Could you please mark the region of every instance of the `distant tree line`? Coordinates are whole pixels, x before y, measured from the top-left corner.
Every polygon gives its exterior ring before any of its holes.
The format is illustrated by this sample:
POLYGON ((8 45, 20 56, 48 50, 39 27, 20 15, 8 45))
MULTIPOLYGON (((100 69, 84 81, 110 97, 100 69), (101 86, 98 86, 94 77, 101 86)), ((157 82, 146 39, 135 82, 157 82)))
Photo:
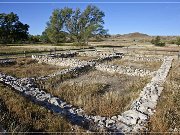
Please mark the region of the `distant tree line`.
MULTIPOLYGON (((66 7, 61 9, 55 9, 50 17, 46 27, 44 31, 43 31, 41 35, 30 35, 28 32, 29 28, 29 24, 23 24, 23 23, 19 21, 19 19, 18 15, 12 12, 8 14, 2 13, 0 13, 0 44, 4 44, 27 43, 51 43, 56 44, 68 42, 74 43, 78 45, 81 45, 88 44, 90 38, 95 39, 100 41, 102 37, 107 37, 110 35, 106 33, 109 31, 104 29, 104 19, 105 15, 103 11, 102 11, 97 7, 93 5, 88 5, 82 12, 79 8, 75 9, 70 8, 66 7)), ((151 40, 151 43, 157 46, 165 46, 165 41, 164 43, 160 36, 158 36, 151 40)), ((179 47, 180 43, 180 37, 176 37, 178 39, 169 41, 169 43, 177 44, 179 47)))
POLYGON ((165 46, 166 44, 167 43, 171 44, 175 44, 179 46, 180 44, 180 37, 176 37, 176 39, 166 41, 166 42, 165 44, 165 41, 163 42, 160 36, 156 36, 155 38, 151 40, 151 43, 155 45, 156 46, 165 46))

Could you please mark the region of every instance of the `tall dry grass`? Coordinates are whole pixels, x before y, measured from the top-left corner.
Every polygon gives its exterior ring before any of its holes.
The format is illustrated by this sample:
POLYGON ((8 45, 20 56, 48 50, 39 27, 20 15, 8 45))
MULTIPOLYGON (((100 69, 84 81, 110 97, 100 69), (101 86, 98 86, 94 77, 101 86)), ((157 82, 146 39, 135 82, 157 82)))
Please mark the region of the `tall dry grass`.
POLYGON ((1 106, 0 113, 0 120, 1 124, 6 131, 8 132, 12 132, 12 134, 18 132, 40 132, 39 135, 42 132, 80 132, 84 131, 84 130, 76 126, 72 125, 64 118, 52 113, 46 109, 31 102, 17 93, 13 91, 9 88, 5 86, 0 84, 0 108, 1 106))
POLYGON ((120 87, 119 90, 112 90, 108 88, 111 87, 111 84, 97 83, 74 83, 70 84, 64 83, 66 84, 61 84, 59 87, 52 89, 52 87, 47 88, 49 87, 46 86, 46 91, 65 100, 66 101, 76 106, 82 107, 85 111, 87 113, 91 115, 95 115, 110 116, 119 114, 125 110, 129 108, 129 106, 135 98, 137 98, 139 94, 142 89, 147 83, 149 80, 149 78, 139 78, 137 79, 129 82, 126 90, 122 92, 120 87))
POLYGON ((39 62, 33 59, 27 58, 18 58, 16 63, 13 65, 0 65, 0 72, 6 73, 11 75, 14 76, 22 78, 23 77, 37 77, 47 75, 52 73, 56 71, 65 68, 63 67, 58 67, 51 65, 50 65, 43 63, 42 64, 38 63, 39 62))
POLYGON ((111 62, 109 63, 112 64, 123 66, 131 66, 135 68, 146 69, 151 71, 155 71, 158 70, 162 63, 163 62, 154 62, 156 61, 151 62, 145 61, 134 61, 121 58, 123 59, 119 60, 114 60, 111 62))

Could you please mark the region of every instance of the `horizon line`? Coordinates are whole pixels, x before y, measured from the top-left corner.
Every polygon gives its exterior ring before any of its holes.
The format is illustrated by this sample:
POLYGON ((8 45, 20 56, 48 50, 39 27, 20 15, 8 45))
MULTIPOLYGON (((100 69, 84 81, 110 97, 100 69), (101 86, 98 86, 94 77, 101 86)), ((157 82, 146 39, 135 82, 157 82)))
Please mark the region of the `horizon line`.
POLYGON ((126 1, 122 2, 117 2, 119 1, 115 2, 116 1, 108 2, 103 1, 99 2, 101 1, 97 2, 93 2, 89 1, 90 2, 86 1, 74 2, 44 2, 46 1, 42 2, 36 2, 38 1, 34 2, 30 2, 24 1, 25 2, 20 2, 16 1, 18 2, 0 2, 0 4, 69 4, 67 3, 72 4, 82 4, 80 3, 85 4, 92 4, 90 3, 95 4, 180 4, 180 2, 149 2, 151 1, 147 2, 137 2, 139 1, 135 2, 124 2, 126 1))
MULTIPOLYGON (((116 36, 114 35, 120 35, 121 36, 130 34, 137 33, 144 34, 151 37, 154 36, 173 36, 177 37, 178 36, 179 38, 180 34, 166 34, 168 35, 162 34, 152 34, 148 33, 150 34, 147 33, 135 32, 128 32, 126 33, 109 33, 109 35, 114 36, 112 35, 116 36)), ((37 34, 33 33, 35 34, 29 32, 29 34, 34 36, 39 35, 43 34, 41 33, 42 34, 37 34)))

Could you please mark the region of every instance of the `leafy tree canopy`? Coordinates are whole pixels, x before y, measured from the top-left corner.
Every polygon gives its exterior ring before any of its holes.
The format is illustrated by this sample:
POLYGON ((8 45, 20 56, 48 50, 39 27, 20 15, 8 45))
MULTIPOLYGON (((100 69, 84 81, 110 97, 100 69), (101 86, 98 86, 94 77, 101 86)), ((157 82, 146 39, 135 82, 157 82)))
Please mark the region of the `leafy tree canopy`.
POLYGON ((104 22, 103 17, 106 15, 100 9, 95 6, 91 5, 88 5, 84 11, 82 11, 78 8, 74 10, 72 8, 68 8, 66 7, 62 9, 55 9, 53 12, 49 22, 48 21, 47 26, 44 32, 46 33, 48 39, 53 43, 58 43, 63 42, 67 40, 67 38, 71 39, 76 42, 82 42, 87 43, 89 38, 100 35, 105 35, 107 34, 107 30, 105 30, 103 26, 104 22))
POLYGON ((28 39, 28 31, 29 25, 25 24, 23 24, 23 23, 19 21, 19 18, 16 13, 15 15, 12 11, 10 14, 0 13, 0 43, 6 44, 7 43, 14 43, 21 42, 27 39, 28 39))

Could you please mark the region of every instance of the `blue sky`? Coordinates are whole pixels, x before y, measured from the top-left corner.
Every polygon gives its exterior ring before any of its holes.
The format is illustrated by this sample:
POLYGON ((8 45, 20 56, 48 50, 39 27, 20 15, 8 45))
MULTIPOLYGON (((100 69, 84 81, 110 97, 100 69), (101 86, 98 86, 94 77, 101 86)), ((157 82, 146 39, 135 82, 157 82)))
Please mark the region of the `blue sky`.
MULTIPOLYGON (((149 0, 149 2, 155 1, 156 2, 179 2, 179 3, 111 3, 113 4, 107 3, 97 3, 93 5, 98 6, 101 10, 105 12, 105 28, 108 29, 110 34, 123 34, 133 32, 140 32, 145 33, 151 35, 180 35, 180 5, 180 0, 169 1, 167 0, 149 0)), ((25 3, 17 4, 19 3, 0 3, 0 13, 4 12, 7 13, 13 12, 17 14, 22 22, 30 25, 29 34, 41 34, 43 30, 44 30, 46 26, 46 22, 48 21, 53 9, 66 7, 79 8, 83 9, 89 4, 85 3, 80 3, 76 4, 72 3, 58 3, 60 4, 54 3, 33 3, 29 4, 25 3)), ((91 1, 87 0, 60 0, 66 2, 75 2, 80 1, 92 3, 92 2, 97 2, 97 0, 92 0, 91 1)), ((100 2, 106 2, 111 0, 98 0, 100 2)), ((134 0, 126 0, 126 2, 137 2, 134 0)), ((1 0, 1 2, 8 2, 9 0, 1 0)), ((44 1, 45 2, 49 0, 38 0, 38 2, 44 1)), ((138 2, 146 2, 148 1, 138 0, 138 2)), ((51 2, 55 2, 58 0, 51 0, 51 2)), ((120 2, 120 0, 113 0, 114 2, 116 1, 120 2)), ((12 2, 17 2, 14 0, 10 1, 12 2)), ((18 0, 19 2, 24 1, 22 0, 18 0)), ((37 0, 30 0, 33 1, 37 2, 37 0)))

